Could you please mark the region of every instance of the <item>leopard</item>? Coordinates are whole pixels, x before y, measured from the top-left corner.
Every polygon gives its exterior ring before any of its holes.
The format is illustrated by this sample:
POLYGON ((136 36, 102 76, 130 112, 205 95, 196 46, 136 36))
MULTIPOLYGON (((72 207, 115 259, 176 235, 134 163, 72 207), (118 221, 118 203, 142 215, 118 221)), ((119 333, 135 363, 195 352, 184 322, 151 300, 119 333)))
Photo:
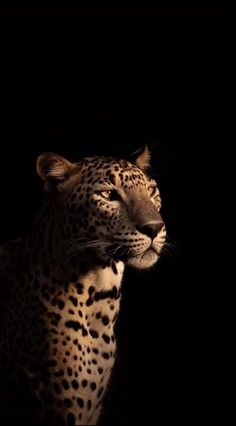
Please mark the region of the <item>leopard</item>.
POLYGON ((5 242, 0 249, 0 412, 1 424, 9 425, 18 423, 42 425, 97 425, 101 419, 104 397, 107 391, 116 357, 116 346, 115 327, 120 308, 121 294, 124 270, 127 265, 140 270, 150 270, 159 259, 166 240, 166 228, 160 212, 161 198, 157 183, 148 173, 151 157, 149 149, 147 145, 133 160, 106 156, 92 156, 73 162, 56 153, 46 152, 39 155, 36 162, 36 172, 43 187, 43 201, 32 224, 22 237, 5 242))

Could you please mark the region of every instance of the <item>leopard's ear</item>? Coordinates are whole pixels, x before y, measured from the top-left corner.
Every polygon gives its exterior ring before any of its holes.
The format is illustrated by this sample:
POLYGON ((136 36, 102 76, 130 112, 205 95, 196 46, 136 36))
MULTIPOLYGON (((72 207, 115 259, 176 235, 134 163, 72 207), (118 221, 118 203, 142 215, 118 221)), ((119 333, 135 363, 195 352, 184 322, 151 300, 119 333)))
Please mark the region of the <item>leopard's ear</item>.
POLYGON ((45 187, 44 185, 45 190, 49 191, 51 190, 55 190, 58 185, 66 180, 76 169, 76 165, 70 162, 64 158, 57 154, 48 152, 42 154, 37 158, 36 169, 37 173, 45 182, 45 187))
POLYGON ((150 158, 151 158, 149 150, 147 145, 146 144, 140 154, 140 149, 138 152, 138 156, 137 156, 133 159, 133 163, 138 167, 145 172, 150 166, 150 158))

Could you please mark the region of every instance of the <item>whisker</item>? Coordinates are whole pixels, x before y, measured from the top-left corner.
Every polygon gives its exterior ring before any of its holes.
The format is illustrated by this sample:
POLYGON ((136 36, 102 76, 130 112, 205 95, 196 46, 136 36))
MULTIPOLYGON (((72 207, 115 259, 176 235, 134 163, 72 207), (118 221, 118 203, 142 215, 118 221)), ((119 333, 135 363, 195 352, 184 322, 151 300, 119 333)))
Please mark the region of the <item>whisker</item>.
POLYGON ((173 254, 172 256, 171 254, 167 249, 166 247, 162 247, 161 254, 163 256, 164 256, 169 260, 171 260, 171 262, 174 262, 173 254))

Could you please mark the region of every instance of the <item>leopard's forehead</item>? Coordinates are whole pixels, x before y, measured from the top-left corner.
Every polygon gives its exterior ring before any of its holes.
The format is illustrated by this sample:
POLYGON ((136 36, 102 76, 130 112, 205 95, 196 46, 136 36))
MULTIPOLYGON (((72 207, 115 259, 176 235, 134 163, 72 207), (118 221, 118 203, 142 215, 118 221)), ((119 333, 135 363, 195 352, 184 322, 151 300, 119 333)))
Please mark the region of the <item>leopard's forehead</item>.
POLYGON ((143 171, 133 164, 126 160, 121 159, 116 159, 112 157, 94 157, 90 158, 84 158, 81 162, 77 163, 80 170, 80 182, 85 182, 92 185, 100 181, 100 183, 109 182, 114 185, 120 184, 121 185, 131 185, 145 184, 149 178, 143 172, 143 171))

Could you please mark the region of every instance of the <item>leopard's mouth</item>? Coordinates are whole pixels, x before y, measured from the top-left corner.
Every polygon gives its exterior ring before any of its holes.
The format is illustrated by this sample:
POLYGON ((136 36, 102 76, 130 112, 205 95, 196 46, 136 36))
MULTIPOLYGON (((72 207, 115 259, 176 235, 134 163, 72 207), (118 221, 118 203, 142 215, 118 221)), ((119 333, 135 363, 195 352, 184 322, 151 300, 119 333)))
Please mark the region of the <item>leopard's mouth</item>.
POLYGON ((119 260, 124 262, 131 266, 142 269, 148 268, 155 264, 159 258, 159 253, 156 247, 153 243, 148 247, 144 250, 135 253, 130 247, 118 246, 114 243, 109 246, 106 251, 107 255, 108 255, 116 260, 119 260))

